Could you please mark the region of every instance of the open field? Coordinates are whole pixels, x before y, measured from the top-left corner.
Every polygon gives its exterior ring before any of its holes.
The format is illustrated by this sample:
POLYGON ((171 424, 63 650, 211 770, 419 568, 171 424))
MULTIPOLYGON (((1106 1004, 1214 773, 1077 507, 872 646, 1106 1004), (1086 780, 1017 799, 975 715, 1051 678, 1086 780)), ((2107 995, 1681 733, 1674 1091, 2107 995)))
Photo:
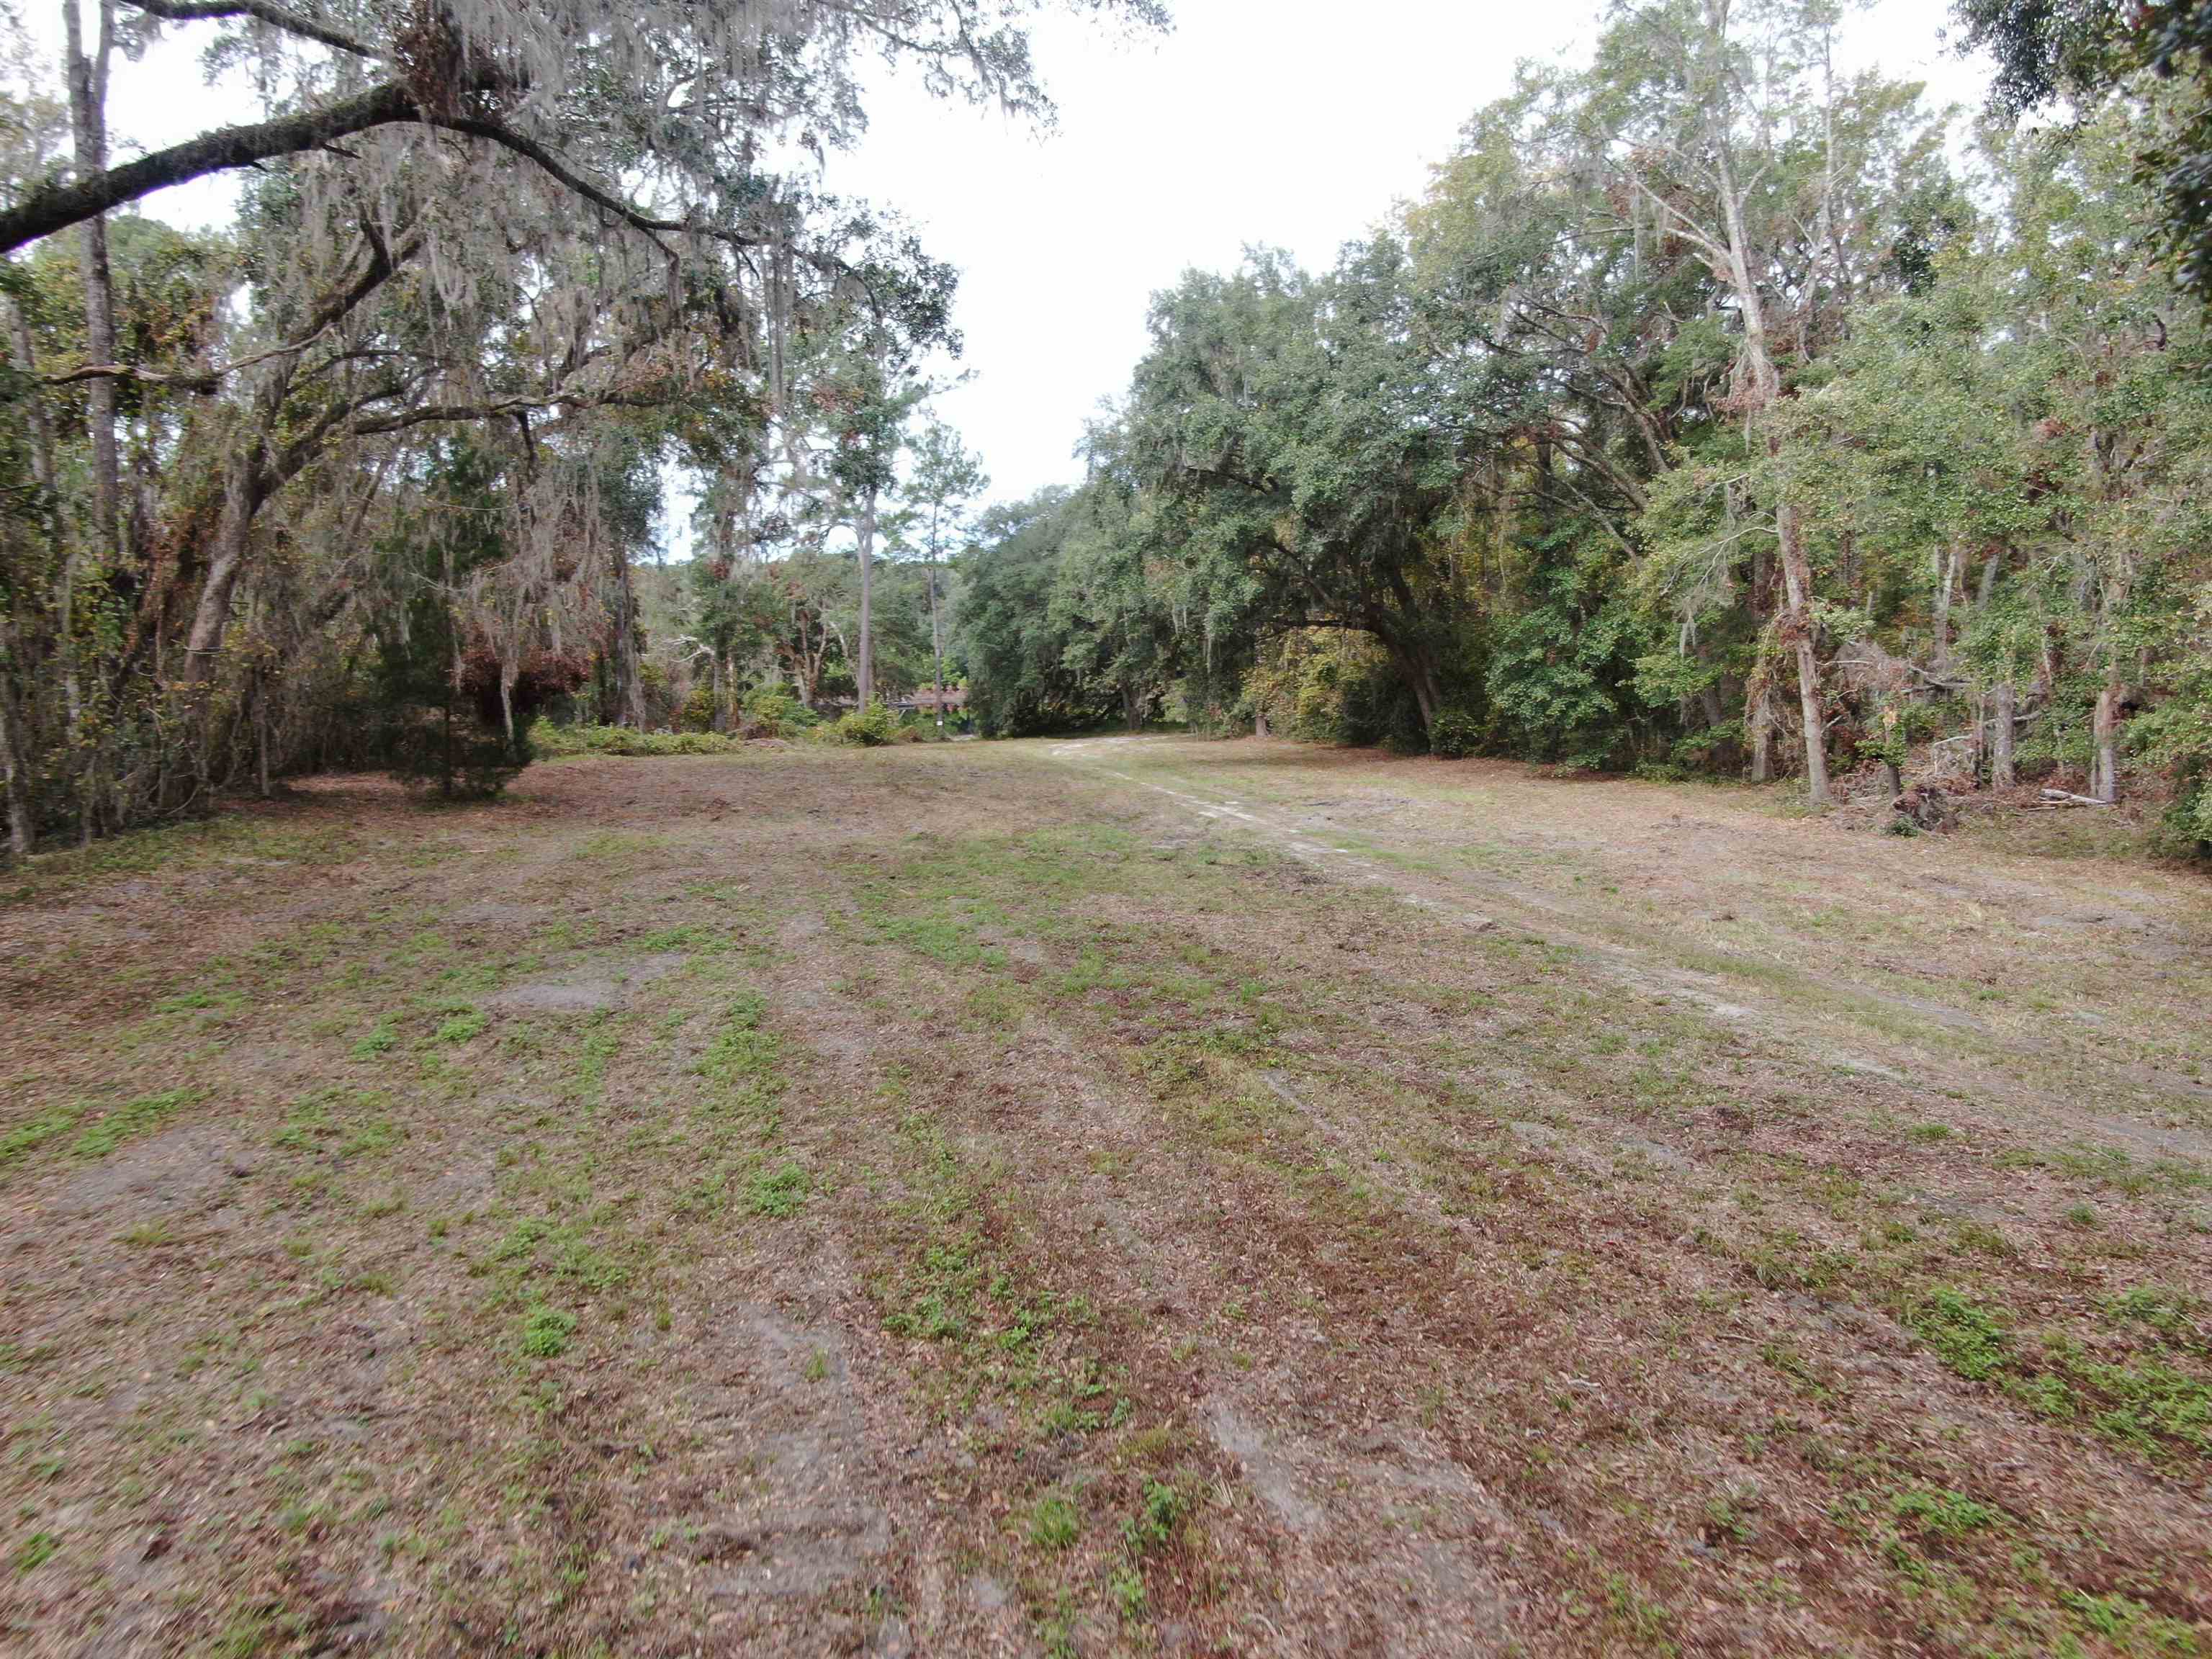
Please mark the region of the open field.
POLYGON ((2212 1641, 2212 884, 2183 871, 2069 854, 2078 817, 1941 839, 1846 834, 1745 792, 1537 780, 1516 767, 1153 738, 544 764, 500 805, 433 812, 358 779, 37 872, 0 913, 3 1647, 24 1654, 2193 1654, 2212 1641))

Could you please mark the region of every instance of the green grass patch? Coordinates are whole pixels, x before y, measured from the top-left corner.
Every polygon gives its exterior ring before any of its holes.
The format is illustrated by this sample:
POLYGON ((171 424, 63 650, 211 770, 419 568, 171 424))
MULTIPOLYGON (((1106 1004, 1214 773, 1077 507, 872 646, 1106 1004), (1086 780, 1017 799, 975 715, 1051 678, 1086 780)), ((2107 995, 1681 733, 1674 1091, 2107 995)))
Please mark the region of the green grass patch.
POLYGON ((1937 1286, 1916 1307, 1908 1311, 1905 1322, 1930 1347, 1944 1367, 1971 1381, 1990 1380, 2005 1368, 2011 1356, 2006 1331, 1980 1304, 1954 1286, 1937 1286))
POLYGON ((578 1323, 576 1316, 562 1310, 540 1304, 529 1310, 523 1320, 520 1343, 523 1353, 535 1358, 557 1358, 568 1350, 578 1323))
POLYGON ((1074 1502, 1066 1494, 1048 1493, 1039 1498, 1031 1510, 1026 1531, 1030 1544, 1042 1551, 1055 1552, 1066 1550, 1076 1542, 1080 1532, 1079 1516, 1074 1502))
POLYGON ((86 1110, 82 1105, 64 1105, 49 1109, 0 1135, 0 1169, 22 1160, 47 1142, 65 1134, 76 1127, 86 1110))
POLYGON ((198 1089, 182 1088, 138 1097, 90 1119, 70 1148, 76 1158, 92 1159, 105 1158, 126 1141, 151 1132, 173 1115, 194 1103, 200 1097, 198 1089))
POLYGON ((780 1218, 793 1216, 804 1206, 812 1184, 808 1171, 794 1162, 787 1161, 773 1170, 758 1170, 747 1182, 747 1202, 754 1213, 780 1218))
POLYGON ((471 1007, 464 1012, 456 1013, 441 1023, 434 1033, 434 1041, 441 1044, 458 1044, 466 1042, 482 1033, 489 1023, 489 1016, 481 1011, 471 1007))

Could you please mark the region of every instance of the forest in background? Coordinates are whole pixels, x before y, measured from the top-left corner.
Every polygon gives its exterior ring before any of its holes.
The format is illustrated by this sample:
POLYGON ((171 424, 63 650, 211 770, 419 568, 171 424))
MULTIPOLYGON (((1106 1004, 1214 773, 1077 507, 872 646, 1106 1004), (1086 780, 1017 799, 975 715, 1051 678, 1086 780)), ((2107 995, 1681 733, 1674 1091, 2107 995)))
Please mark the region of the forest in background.
POLYGON ((1976 0, 1958 9, 1961 41, 1992 49, 2002 68, 1987 112, 1932 109, 1917 86, 1835 68, 1849 15, 1818 0, 1616 6, 1586 62, 1523 65, 1513 92, 1475 112, 1427 190, 1317 273, 1262 247, 1231 273, 1190 272, 1151 308, 1152 343, 1117 410, 1090 434, 1088 482, 995 513, 963 570, 962 641, 984 719, 1009 732, 1178 711, 1197 726, 1676 775, 1798 776, 1823 804, 1842 773, 1878 763, 1959 786, 2051 779, 2106 801, 2133 783, 2173 791, 2176 840, 2212 842, 2212 554, 2207 554, 2207 343, 2202 305, 2202 48, 2212 9, 1976 0))
MULTIPOLYGON (((65 86, 47 86, 15 27, 1 115, 0 770, 12 854, 187 813, 289 772, 364 766, 489 787, 528 758, 532 721, 718 733, 791 732, 848 708, 841 732, 872 742, 896 732, 878 705, 952 684, 988 733, 1152 721, 1676 776, 1797 778, 1819 805, 1862 768, 1951 788, 2048 781, 2095 799, 2154 796, 2177 848, 2212 845, 2212 562, 2204 531, 2209 5, 2100 0, 1959 0, 1955 36, 1999 66, 1986 110, 1936 110, 1915 85, 1838 69, 1851 16, 1827 0, 1666 0, 1611 7, 1585 59, 1522 66, 1431 179, 1320 272, 1267 248, 1155 296, 1148 352, 1085 442, 1084 483, 984 507, 984 465, 928 409, 957 344, 955 277, 892 213, 826 192, 818 162, 860 130, 866 65, 910 63, 936 93, 1046 116, 1018 0, 885 0, 745 8, 104 0, 69 13, 65 86), (249 70, 264 109, 174 149, 118 161, 107 136, 109 68, 167 30, 192 30, 214 70, 249 70), (153 189, 252 163, 234 226, 184 234, 131 210, 153 189), (675 477, 700 481, 689 560, 654 562, 675 477)), ((1077 6, 1139 30, 1165 22, 1151 0, 1077 6)))
MULTIPOLYGON (((800 641, 782 679, 810 698, 833 658, 861 705, 872 700, 872 557, 945 532, 888 495, 934 367, 957 354, 952 273, 891 210, 828 192, 822 163, 865 129, 863 81, 888 64, 938 94, 1049 119, 1029 50, 1029 0, 848 0, 722 7, 576 0, 345 0, 294 6, 270 0, 97 0, 68 6, 61 76, 39 60, 12 11, 0 21, 0 794, 9 854, 205 810, 215 798, 293 772, 371 765, 462 788, 493 787, 527 759, 529 725, 545 710, 645 728, 670 720, 700 678, 719 726, 741 717, 730 651, 770 625, 800 641), (125 161, 110 138, 111 72, 176 31, 261 107, 209 100, 210 113, 240 119, 125 161), (649 632, 640 593, 672 477, 698 478, 700 570, 678 630, 649 632), (221 173, 245 179, 234 224, 188 234, 133 210, 153 191, 221 173), (817 568, 833 536, 851 577, 817 568), (842 623, 842 580, 858 600, 854 624, 842 623)), ((1150 31, 1165 21, 1152 0, 1069 0, 1108 27, 1150 31)), ((882 635, 910 681, 903 605, 882 635)), ((957 489, 972 464, 953 444, 942 475, 957 489)))

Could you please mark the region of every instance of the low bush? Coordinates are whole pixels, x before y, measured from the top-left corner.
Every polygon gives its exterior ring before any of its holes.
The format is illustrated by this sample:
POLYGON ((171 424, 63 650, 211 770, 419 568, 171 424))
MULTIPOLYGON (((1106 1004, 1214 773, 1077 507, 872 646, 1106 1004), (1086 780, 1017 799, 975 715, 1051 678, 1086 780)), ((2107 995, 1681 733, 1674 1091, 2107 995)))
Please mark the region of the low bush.
POLYGON ((1481 738, 1481 727, 1474 716, 1463 709, 1448 708, 1438 713, 1431 722, 1429 734, 1431 752, 1443 759, 1461 759, 1476 751, 1481 738))
POLYGON ((708 732, 714 730, 717 712, 714 687, 711 683, 702 682, 694 686, 678 713, 676 723, 680 730, 690 732, 708 732))
POLYGON ((434 710, 402 707, 386 726, 384 744, 390 773, 412 791, 434 791, 450 799, 487 799, 497 796, 527 765, 535 750, 528 735, 510 746, 501 732, 480 725, 466 707, 448 716, 434 710))
POLYGON ((742 750, 745 738, 708 732, 647 732, 620 726, 590 725, 560 726, 545 724, 534 728, 530 738, 532 749, 540 759, 593 753, 632 756, 723 754, 742 750))
POLYGON ((878 746, 894 741, 897 730, 896 720, 889 709, 880 703, 871 703, 866 707, 851 711, 837 722, 836 730, 838 738, 844 743, 861 746, 878 746))
POLYGON ((787 688, 779 685, 757 690, 743 699, 742 719, 750 733, 761 736, 787 737, 817 722, 817 717, 804 708, 787 688))

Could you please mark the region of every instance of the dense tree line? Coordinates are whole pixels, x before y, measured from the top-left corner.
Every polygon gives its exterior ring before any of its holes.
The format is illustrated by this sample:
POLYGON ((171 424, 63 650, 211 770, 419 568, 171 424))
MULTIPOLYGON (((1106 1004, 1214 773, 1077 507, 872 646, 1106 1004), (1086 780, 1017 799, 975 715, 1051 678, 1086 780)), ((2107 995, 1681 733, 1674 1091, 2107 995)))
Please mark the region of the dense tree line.
POLYGON ((2101 57, 2052 46, 2049 8, 1967 3, 1960 21, 2042 69, 1960 145, 1915 86, 1838 69, 1838 9, 1810 0, 1657 0, 1613 9, 1588 63, 1523 66, 1511 94, 1476 112, 1425 194, 1317 273, 1262 248, 1231 274, 1191 273, 1152 304, 1150 346, 1115 416, 1091 433, 1088 482, 998 513, 967 565, 963 635, 979 705, 1001 730, 1179 708, 1194 721, 1568 763, 1802 778, 1817 802, 1839 769, 1903 761, 1997 784, 2053 774, 2110 799, 2129 774, 2172 773, 2184 835, 2212 840, 2212 556, 2206 551, 2208 340, 2176 182, 2206 105, 2191 48, 2130 33, 2178 24, 2090 9, 2101 57), (2010 118, 2057 93, 2073 100, 2060 118, 2010 118))
MULTIPOLYGON (((865 696, 881 500, 927 357, 950 345, 952 276, 890 216, 823 192, 817 161, 861 129, 863 70, 884 59, 916 67, 933 92, 1044 113, 1024 29, 1031 0, 787 0, 744 6, 520 0, 70 0, 61 75, 38 65, 9 17, 0 45, 0 793, 9 852, 202 808, 214 793, 307 765, 368 763, 488 780, 518 761, 532 714, 562 699, 603 718, 646 721, 654 645, 642 622, 640 568, 672 467, 708 478, 708 554, 726 572, 802 562, 835 536, 858 545, 858 682, 865 696), (179 145, 120 161, 110 139, 109 70, 168 31, 185 31, 258 105, 179 145), (213 234, 183 234, 131 210, 151 191, 249 165, 236 222, 213 234)), ((1152 0, 1073 0, 1079 9, 1157 25, 1152 0)))

